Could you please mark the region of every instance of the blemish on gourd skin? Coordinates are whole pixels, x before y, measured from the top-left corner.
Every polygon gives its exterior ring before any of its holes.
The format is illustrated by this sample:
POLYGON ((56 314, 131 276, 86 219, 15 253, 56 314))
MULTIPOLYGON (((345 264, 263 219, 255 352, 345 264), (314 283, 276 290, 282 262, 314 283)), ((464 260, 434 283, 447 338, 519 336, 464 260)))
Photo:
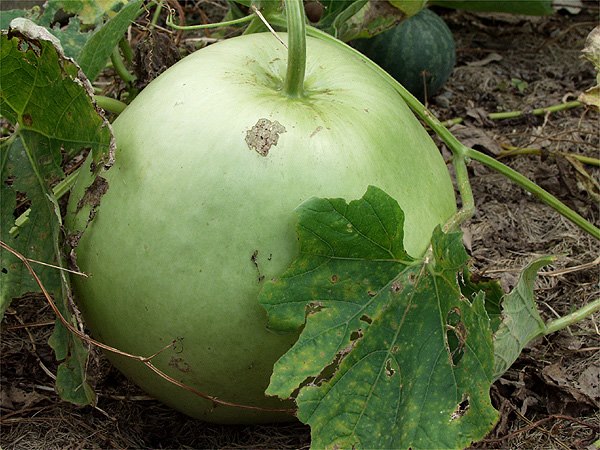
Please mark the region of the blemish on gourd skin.
POLYGON ((100 176, 98 176, 93 182, 86 190, 83 196, 79 201, 76 208, 76 212, 79 212, 83 206, 88 205, 94 210, 100 205, 100 201, 103 195, 108 191, 109 185, 106 179, 100 176))
POLYGON ((190 366, 183 358, 179 357, 171 357, 170 361, 168 362, 169 366, 174 368, 184 373, 188 373, 192 371, 190 366))
POLYGON ((265 276, 261 274, 261 272, 258 263, 258 250, 255 250, 252 254, 250 259, 255 267, 258 274, 258 278, 257 279, 258 283, 260 283, 265 280, 265 276))
POLYGON ((265 118, 261 118, 251 129, 247 131, 245 141, 250 149, 254 150, 262 156, 266 157, 272 147, 277 145, 279 139, 279 135, 286 132, 286 128, 277 121, 271 121, 265 118))

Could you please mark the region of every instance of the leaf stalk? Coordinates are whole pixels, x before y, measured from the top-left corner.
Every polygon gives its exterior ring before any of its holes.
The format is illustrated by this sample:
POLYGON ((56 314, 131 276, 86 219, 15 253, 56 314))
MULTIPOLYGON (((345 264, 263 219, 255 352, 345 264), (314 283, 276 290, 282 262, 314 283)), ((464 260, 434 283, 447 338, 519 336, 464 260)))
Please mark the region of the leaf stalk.
POLYGON ((134 75, 129 72, 125 65, 120 53, 118 45, 113 51, 111 55, 111 61, 115 70, 119 76, 122 80, 129 84, 133 83, 136 79, 134 75))
POLYGON ((597 298, 589 303, 570 314, 551 321, 547 323, 545 329, 537 336, 539 337, 547 335, 563 329, 580 321, 600 310, 600 298, 597 298))
POLYGON ((105 96, 99 95, 95 95, 94 99, 97 105, 101 108, 111 113, 118 114, 122 113, 127 106, 127 104, 116 99, 105 96))

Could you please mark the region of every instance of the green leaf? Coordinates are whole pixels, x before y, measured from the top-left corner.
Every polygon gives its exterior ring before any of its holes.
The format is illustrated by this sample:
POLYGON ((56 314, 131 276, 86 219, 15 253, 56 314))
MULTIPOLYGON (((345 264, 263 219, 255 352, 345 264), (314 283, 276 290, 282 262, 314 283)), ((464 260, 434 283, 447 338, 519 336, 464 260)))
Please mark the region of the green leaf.
POLYGON ((137 17, 142 0, 135 0, 130 3, 92 35, 87 42, 76 59, 84 73, 90 80, 94 80, 105 66, 113 50, 122 38, 125 32, 133 20, 137 17))
POLYGON ((553 0, 430 0, 430 4, 449 8, 483 12, 501 12, 514 14, 535 15, 550 15, 554 13, 553 4, 553 0))
POLYGON ((392 5, 400 10, 405 13, 408 17, 412 16, 416 14, 424 8, 425 8, 427 4, 427 0, 388 0, 392 5))
POLYGON ((298 419, 311 426, 313 448, 462 448, 483 437, 496 421, 497 413, 491 405, 489 394, 493 372, 492 332, 481 293, 471 301, 461 294, 458 281, 468 259, 459 234, 443 234, 439 228, 434 232, 431 250, 422 261, 413 261, 403 249, 403 214, 396 201, 377 188, 370 187, 362 199, 347 203, 338 199, 311 199, 299 208, 298 232, 301 246, 300 255, 281 277, 266 284, 259 299, 267 311, 270 326, 278 330, 294 330, 305 325, 298 341, 276 364, 267 393, 288 398, 297 388, 298 419))
POLYGON ((51 33, 59 39, 62 47, 66 56, 77 60, 77 58, 86 44, 92 33, 91 31, 85 32, 81 31, 81 24, 79 18, 75 17, 70 17, 67 27, 60 28, 58 25, 52 28, 47 28, 51 33))
POLYGON ((81 23, 88 25, 92 25, 101 23, 105 15, 113 14, 120 10, 129 0, 47 0, 43 16, 43 25, 49 25, 58 11, 62 10, 68 14, 75 14, 80 19, 81 23))
POLYGON ((485 305, 487 314, 490 318, 492 331, 495 332, 501 324, 501 309, 500 305, 504 294, 504 292, 500 284, 497 280, 473 274, 466 269, 461 280, 459 280, 462 294, 466 296, 471 302, 481 292, 485 292, 485 305))
POLYGON ((339 15, 334 22, 335 37, 345 42, 357 39, 366 38, 370 38, 394 27, 407 18, 407 14, 392 5, 388 2, 376 1, 370 1, 366 2, 358 0, 349 7, 348 10, 339 15))
POLYGON ((41 14, 39 8, 34 8, 30 10, 12 10, 4 12, 0 15, 0 28, 3 30, 8 30, 11 21, 15 18, 26 18, 37 24, 45 27, 53 35, 58 38, 64 51, 64 54, 68 57, 76 58, 91 35, 89 31, 85 32, 81 31, 81 24, 78 17, 70 17, 67 27, 60 27, 57 23, 54 27, 50 27, 53 17, 45 16, 41 14))
POLYGON ((335 355, 351 344, 352 333, 368 325, 379 306, 374 294, 412 261, 402 247, 404 214, 395 201, 377 188, 370 187, 363 198, 347 204, 343 199, 314 199, 302 205, 298 211, 300 222, 298 229, 301 248, 299 257, 278 281, 266 284, 261 293, 260 302, 267 310, 270 329, 282 331, 296 330, 305 322, 305 312, 308 308, 307 324, 298 342, 276 364, 274 377, 267 393, 285 398, 306 378, 316 375, 334 359, 335 355))
MULTIPOLYGON (((68 159, 84 150, 91 150, 97 163, 109 164, 111 160, 112 136, 107 123, 92 104, 91 85, 75 64, 64 56, 57 39, 46 30, 25 19, 15 19, 10 30, 1 34, 0 73, 0 111, 15 127, 15 133, 1 145, 2 226, 1 235, 3 241, 27 257, 62 267, 66 266, 61 249, 62 225, 60 211, 51 187, 65 177, 61 165, 64 158, 68 159), (15 220, 15 216, 30 203, 28 220, 15 220), (17 198, 24 203, 23 208, 18 209, 17 198)), ((57 378, 57 390, 67 399, 82 404, 92 401, 91 389, 84 381, 84 369, 87 352, 79 340, 61 327, 56 328, 51 343, 56 350, 57 360, 62 360, 57 378)), ((39 289, 30 281, 30 275, 7 251, 2 251, 1 292, 0 306, 5 310, 12 298, 39 289)), ((35 267, 66 321, 72 321, 69 300, 70 286, 65 272, 56 269, 35 267)))
MULTIPOLYGON (((53 262, 55 258, 55 250, 49 225, 57 221, 53 209, 49 204, 44 187, 39 183, 36 173, 32 168, 26 149, 21 138, 15 135, 0 146, 2 160, 1 185, 1 215, 0 240, 30 258, 40 261, 53 262), (17 192, 20 193, 19 201, 30 205, 28 225, 16 233, 14 212, 17 205, 17 192), (5 182, 10 179, 14 179, 10 185, 5 182)), ((21 261, 5 250, 0 250, 1 267, 0 280, 0 320, 13 298, 20 297, 29 292, 37 292, 39 288, 21 261)), ((36 272, 49 292, 60 292, 60 281, 58 272, 54 269, 38 265, 36 272)), ((41 171, 53 169, 42 166, 41 171)))
POLYGON ((59 320, 57 320, 54 332, 49 341, 59 360, 65 360, 59 365, 56 376, 56 386, 57 392, 62 399, 78 405, 86 405, 95 403, 95 395, 93 390, 87 382, 85 370, 88 356, 88 352, 81 340, 73 337, 70 333, 59 320))
POLYGON ((31 151, 37 153, 33 160, 43 159, 46 164, 54 163, 52 177, 59 177, 63 151, 69 158, 83 149, 92 149, 96 164, 107 155, 111 140, 111 134, 107 123, 92 104, 92 87, 75 64, 64 58, 58 40, 46 30, 25 19, 15 19, 15 27, 8 32, 2 34, 2 50, 0 56, 0 79, 2 90, 0 96, 0 108, 4 116, 10 121, 19 125, 19 134, 31 140, 31 151))
POLYGON ((533 339, 543 333, 546 326, 539 314, 534 298, 535 279, 540 268, 553 262, 555 258, 548 256, 536 259, 523 270, 517 283, 513 290, 505 296, 502 302, 502 313, 503 319, 501 324, 494 336, 494 351, 495 355, 494 372, 494 379, 498 378, 505 373, 518 357, 525 346, 533 339))
POLYGON ((323 12, 317 26, 330 34, 335 35, 333 24, 336 20, 341 21, 337 19, 342 13, 350 8, 353 4, 357 3, 356 0, 321 0, 320 3, 323 7, 323 12))

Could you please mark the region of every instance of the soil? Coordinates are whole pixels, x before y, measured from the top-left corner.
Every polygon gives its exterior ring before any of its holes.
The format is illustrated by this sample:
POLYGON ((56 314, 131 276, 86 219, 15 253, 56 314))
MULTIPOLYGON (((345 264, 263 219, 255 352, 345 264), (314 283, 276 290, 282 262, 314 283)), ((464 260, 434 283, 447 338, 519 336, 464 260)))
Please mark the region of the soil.
MULTIPOLYGON (((441 120, 463 119, 451 129, 463 142, 501 160, 536 182, 596 225, 600 225, 598 167, 579 162, 574 154, 599 158, 599 113, 583 106, 546 115, 531 115, 533 109, 576 99, 579 93, 595 84, 594 67, 579 56, 587 35, 597 23, 598 2, 588 2, 576 15, 563 10, 549 17, 531 17, 438 10, 453 32, 457 45, 457 64, 451 79, 428 106, 441 120), (523 117, 491 121, 489 112, 523 110, 523 117)), ((89 373, 98 395, 97 407, 77 407, 60 400, 52 387, 56 364, 47 342, 53 327, 53 314, 40 296, 30 295, 12 303, 1 329, 1 444, 2 449, 209 448, 297 449, 310 447, 310 429, 300 423, 268 426, 219 426, 192 420, 151 399, 112 368, 98 352, 90 361, 89 373)), ((473 162, 469 167, 477 210, 474 217, 464 227, 465 243, 471 255, 473 270, 479 276, 498 277, 506 290, 515 285, 520 269, 539 255, 556 255, 556 262, 542 270, 536 289, 538 307, 546 321, 566 314, 599 297, 598 242, 516 185, 481 165, 473 162)), ((492 399, 501 416, 496 428, 473 448, 588 448, 600 437, 600 357, 599 314, 533 342, 510 369, 492 386, 492 399)), ((189 1, 183 2, 189 24, 222 15, 219 1, 189 1)), ((188 50, 217 38, 210 34, 175 35, 180 48, 188 50)))

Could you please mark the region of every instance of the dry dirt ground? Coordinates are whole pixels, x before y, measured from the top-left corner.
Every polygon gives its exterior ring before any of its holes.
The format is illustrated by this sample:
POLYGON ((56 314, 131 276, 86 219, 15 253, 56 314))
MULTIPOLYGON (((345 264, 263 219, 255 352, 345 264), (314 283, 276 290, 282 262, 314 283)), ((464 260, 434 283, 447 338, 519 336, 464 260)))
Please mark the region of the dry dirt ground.
MULTIPOLYGON (((461 117, 465 121, 452 129, 464 142, 503 160, 553 193, 592 222, 599 225, 598 167, 579 163, 574 154, 599 158, 599 114, 583 107, 541 116, 528 115, 510 120, 489 120, 487 113, 516 110, 527 111, 573 99, 594 82, 593 66, 579 57, 586 36, 597 23, 598 2, 589 2, 579 14, 560 13, 545 18, 440 11, 454 33, 457 44, 457 66, 449 83, 429 104, 438 117, 445 120, 461 117), (508 150, 528 149, 510 157, 508 150)), ((52 330, 53 316, 39 296, 30 296, 12 303, 1 330, 1 444, 2 449, 211 448, 293 449, 310 447, 309 429, 301 424, 266 426, 220 426, 201 423, 180 414, 151 399, 111 368, 102 357, 91 365, 90 375, 98 393, 98 407, 76 407, 60 401, 53 389, 52 373, 57 369, 47 342, 52 330)), ((549 208, 497 174, 475 163, 469 167, 478 211, 463 230, 476 274, 500 278, 505 289, 514 285, 520 269, 536 256, 550 254, 559 256, 554 265, 545 268, 537 284, 537 302, 545 321, 568 313, 598 297, 598 243, 549 208)), ((599 437, 600 316, 595 316, 533 343, 492 389, 493 401, 502 414, 498 426, 474 448, 590 448, 599 437)), ((201 2, 188 2, 186 13, 200 17, 201 2)), ((184 34, 180 45, 193 45, 184 34)))

